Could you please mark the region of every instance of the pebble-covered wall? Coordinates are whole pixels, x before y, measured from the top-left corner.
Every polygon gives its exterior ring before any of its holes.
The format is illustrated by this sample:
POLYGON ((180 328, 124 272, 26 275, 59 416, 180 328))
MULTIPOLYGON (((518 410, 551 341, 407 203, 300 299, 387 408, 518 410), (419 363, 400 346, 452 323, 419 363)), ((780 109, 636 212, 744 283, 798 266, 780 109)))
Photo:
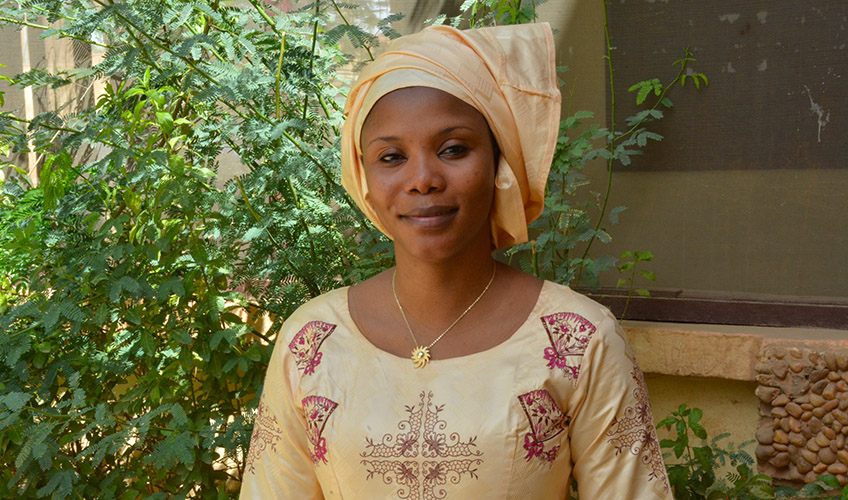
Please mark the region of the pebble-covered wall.
POLYGON ((773 346, 761 351, 756 369, 758 386, 756 392, 760 402, 760 424, 756 434, 758 444, 756 449, 759 471, 775 478, 790 481, 812 482, 821 474, 835 475, 843 486, 848 484, 848 351, 820 351, 804 348, 773 346))

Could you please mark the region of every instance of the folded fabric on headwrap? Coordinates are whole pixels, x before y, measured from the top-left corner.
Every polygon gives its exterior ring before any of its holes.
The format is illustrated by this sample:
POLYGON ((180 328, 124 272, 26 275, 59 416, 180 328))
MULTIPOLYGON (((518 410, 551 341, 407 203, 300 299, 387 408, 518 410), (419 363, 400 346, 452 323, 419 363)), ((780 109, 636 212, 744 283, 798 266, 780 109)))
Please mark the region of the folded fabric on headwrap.
POLYGON ((396 39, 386 52, 365 68, 350 91, 345 108, 346 119, 342 134, 342 183, 360 208, 375 226, 391 238, 371 206, 365 174, 361 159, 360 132, 365 119, 377 100, 388 93, 402 88, 422 86, 444 91, 476 108, 487 120, 501 151, 495 183, 495 193, 490 217, 493 249, 503 248, 527 241, 527 225, 540 215, 544 207, 544 191, 558 135, 561 98, 556 79, 553 37, 548 23, 503 26, 461 31, 445 26, 430 27, 418 33, 396 39))

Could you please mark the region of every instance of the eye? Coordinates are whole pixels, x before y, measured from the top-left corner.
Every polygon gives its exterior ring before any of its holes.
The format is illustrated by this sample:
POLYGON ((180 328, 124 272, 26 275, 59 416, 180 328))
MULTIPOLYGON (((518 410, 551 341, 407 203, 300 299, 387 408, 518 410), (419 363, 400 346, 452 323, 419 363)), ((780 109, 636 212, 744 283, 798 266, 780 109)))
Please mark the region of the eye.
POLYGON ((441 156, 454 157, 460 157, 464 155, 468 151, 468 147, 460 144, 454 144, 446 147, 440 153, 441 156))
POLYGON ((386 164, 394 164, 400 162, 405 158, 401 154, 395 153, 388 153, 379 157, 378 162, 386 164))

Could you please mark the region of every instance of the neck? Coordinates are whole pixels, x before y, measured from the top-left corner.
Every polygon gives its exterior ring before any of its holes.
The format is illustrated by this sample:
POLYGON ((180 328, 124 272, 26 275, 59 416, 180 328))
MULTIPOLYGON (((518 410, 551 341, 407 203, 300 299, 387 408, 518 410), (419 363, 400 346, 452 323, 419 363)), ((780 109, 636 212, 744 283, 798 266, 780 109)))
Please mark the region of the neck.
POLYGON ((426 328, 438 334, 454 321, 480 294, 488 283, 496 264, 490 253, 484 253, 455 258, 449 261, 423 262, 400 253, 396 255, 397 264, 396 273, 396 290, 400 301, 411 323, 417 324, 419 329, 426 328))

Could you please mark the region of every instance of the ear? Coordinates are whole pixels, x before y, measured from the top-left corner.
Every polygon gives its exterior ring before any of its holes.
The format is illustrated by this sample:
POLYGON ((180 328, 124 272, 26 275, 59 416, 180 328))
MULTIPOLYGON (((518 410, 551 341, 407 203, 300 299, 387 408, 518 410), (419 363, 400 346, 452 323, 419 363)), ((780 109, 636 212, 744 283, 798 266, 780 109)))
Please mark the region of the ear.
POLYGON ((493 154, 493 159, 495 166, 495 174, 498 170, 499 161, 501 153, 500 148, 490 127, 490 135, 492 144, 493 154))

